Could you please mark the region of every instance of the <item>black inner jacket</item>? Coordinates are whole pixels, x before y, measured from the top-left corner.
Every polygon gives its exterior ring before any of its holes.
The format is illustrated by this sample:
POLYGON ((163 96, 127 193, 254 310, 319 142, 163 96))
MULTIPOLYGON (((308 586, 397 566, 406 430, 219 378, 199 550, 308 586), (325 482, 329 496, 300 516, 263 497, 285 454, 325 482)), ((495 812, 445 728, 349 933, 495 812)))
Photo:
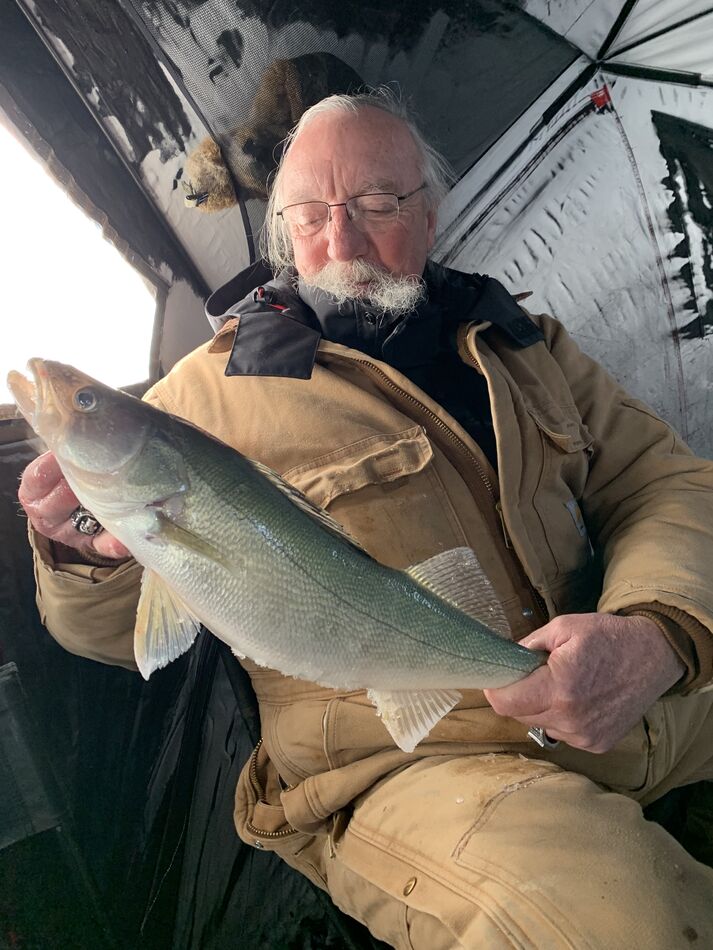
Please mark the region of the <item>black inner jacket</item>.
POLYGON ((399 316, 377 310, 362 301, 353 301, 337 307, 324 293, 299 282, 299 295, 317 317, 323 337, 361 351, 398 369, 458 421, 477 443, 497 471, 496 447, 487 384, 483 376, 460 359, 456 347, 456 333, 458 325, 468 321, 480 295, 479 288, 472 278, 428 263, 424 274, 427 290, 426 299, 414 310, 399 316))

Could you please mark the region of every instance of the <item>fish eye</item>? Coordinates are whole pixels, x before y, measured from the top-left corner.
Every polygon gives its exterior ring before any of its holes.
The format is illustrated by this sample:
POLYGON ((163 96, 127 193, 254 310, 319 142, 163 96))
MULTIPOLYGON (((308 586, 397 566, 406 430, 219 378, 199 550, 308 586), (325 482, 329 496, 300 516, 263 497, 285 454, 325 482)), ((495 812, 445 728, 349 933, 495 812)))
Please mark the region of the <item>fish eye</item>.
POLYGON ((74 404, 80 411, 87 412, 91 411, 97 407, 97 398, 93 390, 89 389, 81 389, 74 395, 74 404))

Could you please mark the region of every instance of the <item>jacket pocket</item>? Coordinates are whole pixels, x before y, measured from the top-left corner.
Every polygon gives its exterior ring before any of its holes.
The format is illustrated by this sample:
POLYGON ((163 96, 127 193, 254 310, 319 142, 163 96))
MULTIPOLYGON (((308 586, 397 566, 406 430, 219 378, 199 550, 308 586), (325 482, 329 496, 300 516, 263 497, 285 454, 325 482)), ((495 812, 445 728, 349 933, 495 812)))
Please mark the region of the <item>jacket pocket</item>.
POLYGON ((390 566, 402 568, 440 552, 466 543, 463 529, 434 464, 434 452, 422 426, 416 425, 395 433, 377 434, 342 447, 332 452, 288 470, 282 476, 309 497, 311 501, 324 508, 379 561, 390 566))
POLYGON ((574 406, 559 406, 538 407, 528 406, 528 412, 539 434, 542 455, 540 475, 533 498, 533 506, 539 519, 546 544, 552 556, 556 577, 586 568, 591 559, 592 549, 587 529, 585 513, 579 505, 585 489, 594 440, 574 406))
POLYGON ((237 832, 243 842, 259 850, 274 851, 291 866, 303 873, 318 887, 326 889, 326 878, 323 861, 326 836, 315 836, 294 828, 288 821, 281 801, 282 783, 275 767, 269 758, 261 739, 242 771, 237 785, 235 802, 234 821, 237 832))
POLYGON ((284 473, 283 477, 324 509, 338 496, 353 492, 368 485, 394 481, 407 475, 423 470, 430 461, 433 453, 429 442, 421 426, 417 425, 396 433, 374 435, 297 466, 284 473))

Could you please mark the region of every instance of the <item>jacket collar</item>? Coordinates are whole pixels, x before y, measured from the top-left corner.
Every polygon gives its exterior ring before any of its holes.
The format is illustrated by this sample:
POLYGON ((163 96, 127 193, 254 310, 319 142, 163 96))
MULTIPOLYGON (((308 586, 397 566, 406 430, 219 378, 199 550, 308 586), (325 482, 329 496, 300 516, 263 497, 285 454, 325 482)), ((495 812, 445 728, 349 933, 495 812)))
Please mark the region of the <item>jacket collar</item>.
POLYGON ((214 293, 205 306, 214 329, 230 320, 211 346, 214 350, 226 348, 225 336, 236 328, 225 375, 256 375, 310 378, 320 338, 339 343, 384 361, 398 369, 407 369, 424 364, 435 357, 443 340, 461 324, 486 322, 500 329, 512 345, 526 347, 543 339, 540 329, 531 321, 501 283, 487 276, 463 274, 429 261, 424 272, 427 289, 427 299, 413 311, 403 316, 378 313, 366 303, 354 300, 339 306, 330 295, 305 285, 289 270, 255 287, 219 317, 217 313, 232 294, 258 275, 267 273, 263 265, 253 265, 214 293))

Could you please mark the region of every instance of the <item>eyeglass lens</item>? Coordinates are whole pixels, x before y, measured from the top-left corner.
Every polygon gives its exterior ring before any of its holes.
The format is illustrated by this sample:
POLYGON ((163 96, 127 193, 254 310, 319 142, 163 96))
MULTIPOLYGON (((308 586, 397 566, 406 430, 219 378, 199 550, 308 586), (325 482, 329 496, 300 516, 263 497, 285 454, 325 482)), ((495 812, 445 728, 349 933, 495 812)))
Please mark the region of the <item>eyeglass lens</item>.
MULTIPOLYGON (((367 194, 350 198, 345 204, 346 211, 355 226, 364 231, 376 231, 392 222, 399 214, 399 198, 393 194, 367 194)), ((282 213, 293 233, 306 236, 314 235, 325 226, 330 217, 330 204, 319 201, 311 201, 285 207, 282 213)))

